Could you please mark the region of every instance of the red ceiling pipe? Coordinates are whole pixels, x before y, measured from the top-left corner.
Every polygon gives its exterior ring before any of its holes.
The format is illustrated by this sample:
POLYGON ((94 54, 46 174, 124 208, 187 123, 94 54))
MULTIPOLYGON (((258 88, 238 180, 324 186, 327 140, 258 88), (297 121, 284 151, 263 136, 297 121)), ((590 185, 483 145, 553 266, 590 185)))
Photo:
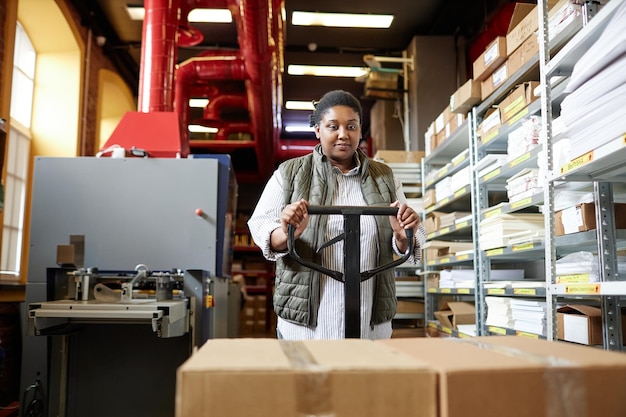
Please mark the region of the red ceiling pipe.
POLYGON ((140 68, 138 110, 142 112, 164 112, 173 111, 173 91, 174 69, 177 58, 177 39, 179 0, 144 0, 145 14, 143 25, 142 44, 140 68))
POLYGON ((219 95, 211 98, 204 110, 203 117, 204 120, 222 120, 221 111, 225 108, 235 108, 248 109, 248 100, 246 96, 242 94, 237 95, 231 94, 227 94, 223 95, 219 95))
POLYGON ((229 139, 228 137, 230 134, 247 133, 252 134, 252 127, 249 123, 243 122, 231 122, 218 129, 218 131, 215 136, 215 141, 225 141, 229 139))
POLYGON ((174 107, 179 116, 180 122, 184 129, 183 135, 187 141, 189 140, 187 127, 189 123, 189 112, 188 101, 191 97, 191 92, 196 82, 200 81, 223 80, 244 80, 247 76, 243 60, 238 52, 211 51, 197 57, 192 58, 182 63, 176 68, 175 87, 175 102, 174 107))
POLYGON ((274 102, 275 107, 273 112, 274 116, 274 149, 280 149, 280 133, 282 129, 282 115, 283 93, 283 86, 282 82, 284 71, 284 52, 286 33, 286 26, 284 18, 286 15, 285 4, 285 0, 272 0, 272 31, 275 42, 275 68, 273 68, 273 86, 272 91, 275 93, 274 102))

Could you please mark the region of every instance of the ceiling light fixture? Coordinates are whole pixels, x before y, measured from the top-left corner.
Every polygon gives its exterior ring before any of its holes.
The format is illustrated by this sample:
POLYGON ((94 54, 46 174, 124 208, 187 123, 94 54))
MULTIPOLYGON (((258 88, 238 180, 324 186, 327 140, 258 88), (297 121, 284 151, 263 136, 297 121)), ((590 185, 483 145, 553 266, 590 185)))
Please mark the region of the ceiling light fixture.
MULTIPOLYGON (((188 21, 197 23, 201 22, 206 23, 232 23, 232 15, 229 9, 208 9, 198 8, 190 11, 188 15, 188 21)), ((135 20, 140 21, 144 19, 145 15, 145 10, 143 6, 137 5, 127 5, 126 10, 131 20, 135 20)))
POLYGON ((289 110, 308 110, 313 111, 314 107, 312 101, 298 101, 290 100, 285 102, 285 108, 289 110))
POLYGON ((209 102, 209 100, 205 98, 197 98, 195 99, 189 99, 189 107, 198 108, 203 108, 207 106, 209 102))
POLYGON ((347 77, 356 78, 362 76, 368 72, 368 69, 361 67, 331 66, 298 65, 288 65, 288 75, 304 75, 315 76, 338 77, 347 77))
POLYGON ((359 14, 329 13, 318 13, 312 12, 294 11, 292 14, 292 25, 312 26, 343 27, 376 28, 389 28, 394 18, 394 15, 359 14))

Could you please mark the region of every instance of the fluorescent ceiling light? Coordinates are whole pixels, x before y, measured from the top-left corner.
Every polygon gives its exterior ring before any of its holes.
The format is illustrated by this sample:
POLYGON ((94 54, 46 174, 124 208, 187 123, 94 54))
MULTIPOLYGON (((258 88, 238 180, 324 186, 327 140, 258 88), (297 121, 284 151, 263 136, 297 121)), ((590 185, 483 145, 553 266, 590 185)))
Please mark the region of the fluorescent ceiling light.
POLYGON ((190 99, 189 102, 189 107, 198 108, 203 108, 207 106, 209 102, 209 100, 207 99, 201 99, 195 98, 197 99, 190 99))
MULTIPOLYGON (((232 15, 229 9, 208 9, 198 8, 190 11, 188 15, 188 21, 191 22, 220 23, 232 23, 232 15)), ((128 5, 126 8, 127 12, 132 20, 143 20, 145 16, 145 9, 141 6, 128 5)))
POLYGON ((189 125, 188 128, 189 132, 196 133, 217 133, 219 129, 212 127, 207 127, 199 125, 189 125))
POLYGON ((285 127, 285 131, 290 133, 299 132, 314 132, 314 127, 312 127, 308 125, 286 125, 285 127))
POLYGON ((312 101, 297 101, 289 100, 291 101, 286 101, 285 106, 286 109, 291 110, 309 110, 313 111, 314 107, 312 101))
POLYGON ((357 14, 329 13, 321 13, 294 11, 292 15, 292 25, 315 26, 338 27, 382 28, 389 28, 394 18, 393 15, 357 14))
POLYGON ((339 77, 349 77, 356 78, 364 75, 369 71, 363 67, 327 66, 298 65, 288 65, 288 75, 307 75, 316 76, 339 77))

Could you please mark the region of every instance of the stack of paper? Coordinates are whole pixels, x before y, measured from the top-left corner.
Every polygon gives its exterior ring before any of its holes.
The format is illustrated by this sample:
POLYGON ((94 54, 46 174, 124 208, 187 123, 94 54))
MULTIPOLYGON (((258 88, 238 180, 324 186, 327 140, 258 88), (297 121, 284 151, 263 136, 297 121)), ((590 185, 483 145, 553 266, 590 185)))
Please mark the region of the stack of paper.
POLYGON ((506 190, 510 202, 533 195, 542 191, 543 189, 539 176, 539 168, 528 168, 521 171, 507 180, 506 190))
POLYGON ((626 25, 626 3, 622 3, 598 39, 577 62, 573 69, 571 77, 565 91, 571 93, 563 100, 561 116, 567 127, 566 134, 570 141, 570 155, 575 158, 616 139, 621 138, 626 131, 626 107, 623 102, 626 95, 626 31, 623 30, 626 25))
MULTIPOLYGON (((561 283, 570 282, 596 282, 600 281, 599 261, 597 255, 586 251, 580 251, 565 256, 557 260, 555 266, 557 282, 561 283)), ((626 256, 617 256, 617 268, 619 274, 626 274, 626 256)))
POLYGON ((522 122, 521 126, 509 133, 507 145, 507 150, 508 160, 510 161, 521 155, 525 154, 534 148, 539 145, 539 136, 541 129, 541 116, 531 116, 522 122))
POLYGON ((481 222, 480 229, 479 245, 481 250, 487 250, 495 248, 504 247, 514 244, 520 243, 526 239, 533 241, 544 238, 544 222, 543 215, 538 213, 515 213, 513 214, 503 214, 485 219, 481 222))
POLYGON ((511 312, 514 323, 513 328, 516 330, 540 335, 547 336, 547 329, 546 320, 547 316, 546 311, 546 301, 534 300, 530 300, 514 298, 510 301, 511 312))
POLYGON ((477 164, 475 168, 478 172, 479 178, 498 168, 502 166, 506 162, 507 158, 507 154, 486 154, 477 164))
POLYGON ((471 175, 470 166, 468 165, 451 176, 451 183, 450 185, 452 193, 453 193, 462 188, 470 184, 471 179, 471 175))
POLYGON ((441 214, 439 218, 440 224, 440 228, 447 227, 454 225, 460 218, 464 218, 472 213, 467 212, 458 211, 454 212, 441 214))
POLYGON ((511 302, 512 298, 508 297, 500 297, 486 296, 485 300, 487 307, 487 316, 485 322, 487 326, 492 326, 508 328, 513 328, 513 320, 511 308, 511 302))
POLYGON ((475 279, 475 274, 473 269, 452 269, 450 270, 444 270, 440 271, 440 275, 439 284, 440 288, 474 288, 476 280, 475 279))
POLYGON ((452 195, 453 191, 451 188, 451 177, 445 177, 435 184, 435 189, 436 201, 440 201, 449 196, 452 195))

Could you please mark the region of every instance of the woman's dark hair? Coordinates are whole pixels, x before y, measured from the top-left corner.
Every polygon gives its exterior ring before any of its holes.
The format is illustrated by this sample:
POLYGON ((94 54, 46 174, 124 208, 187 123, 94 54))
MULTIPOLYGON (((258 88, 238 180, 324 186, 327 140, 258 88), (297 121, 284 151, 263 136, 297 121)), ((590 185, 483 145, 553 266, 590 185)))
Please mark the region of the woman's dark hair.
POLYGON ((313 103, 315 108, 314 112, 310 115, 310 126, 312 127, 320 123, 324 114, 331 108, 335 106, 346 106, 352 108, 359 116, 359 122, 361 123, 363 117, 362 114, 362 108, 358 99, 352 93, 342 90, 335 90, 325 93, 322 98, 317 102, 313 103))

